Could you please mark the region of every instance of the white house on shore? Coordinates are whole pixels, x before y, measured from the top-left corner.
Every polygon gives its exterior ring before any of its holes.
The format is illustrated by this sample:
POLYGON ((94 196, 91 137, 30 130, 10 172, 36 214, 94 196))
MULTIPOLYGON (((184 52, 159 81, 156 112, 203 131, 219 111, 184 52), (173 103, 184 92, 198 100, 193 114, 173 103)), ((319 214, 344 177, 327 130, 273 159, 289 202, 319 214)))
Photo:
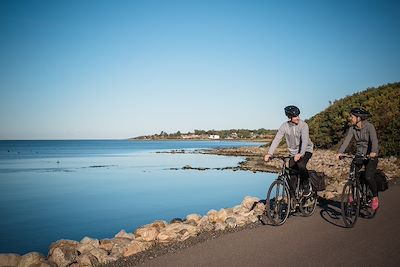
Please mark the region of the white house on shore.
POLYGON ((209 135, 209 139, 217 140, 221 138, 220 137, 219 135, 209 135))

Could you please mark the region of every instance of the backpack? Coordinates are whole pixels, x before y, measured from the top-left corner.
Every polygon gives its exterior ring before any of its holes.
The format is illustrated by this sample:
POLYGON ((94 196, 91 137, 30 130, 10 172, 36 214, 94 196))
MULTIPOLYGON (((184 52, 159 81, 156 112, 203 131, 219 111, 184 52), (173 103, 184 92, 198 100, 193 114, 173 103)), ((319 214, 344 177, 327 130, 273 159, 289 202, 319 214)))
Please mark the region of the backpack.
POLYGON ((310 170, 308 171, 309 175, 309 179, 314 190, 317 191, 322 191, 326 189, 325 181, 325 177, 324 173, 319 173, 314 170, 310 170))

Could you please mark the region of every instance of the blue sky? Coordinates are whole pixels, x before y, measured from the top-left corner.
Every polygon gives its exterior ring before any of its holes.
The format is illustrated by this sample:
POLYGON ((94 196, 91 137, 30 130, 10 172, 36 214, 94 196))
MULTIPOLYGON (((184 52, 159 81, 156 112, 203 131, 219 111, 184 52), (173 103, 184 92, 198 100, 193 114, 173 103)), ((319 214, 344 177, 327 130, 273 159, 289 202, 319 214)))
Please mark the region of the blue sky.
POLYGON ((189 0, 185 1, 2 1, 0 7, 0 139, 77 139, 126 138, 139 135, 165 132, 241 128, 255 129, 262 128, 276 129, 286 119, 282 109, 287 105, 299 105, 302 119, 309 118, 327 107, 329 102, 368 88, 400 80, 400 4, 396 1, 204 1, 189 0))

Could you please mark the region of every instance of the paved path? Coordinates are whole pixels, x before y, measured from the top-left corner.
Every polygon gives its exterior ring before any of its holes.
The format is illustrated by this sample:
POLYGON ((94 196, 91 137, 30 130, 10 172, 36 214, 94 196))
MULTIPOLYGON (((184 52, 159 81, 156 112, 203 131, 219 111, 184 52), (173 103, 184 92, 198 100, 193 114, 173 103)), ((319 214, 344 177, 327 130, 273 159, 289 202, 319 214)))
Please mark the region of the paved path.
POLYGON ((391 185, 389 190, 380 194, 380 209, 375 219, 367 219, 359 218, 354 228, 350 229, 345 228, 341 218, 340 209, 336 207, 338 203, 333 202, 323 203, 322 207, 318 207, 313 216, 307 218, 299 217, 289 217, 286 223, 281 227, 265 226, 225 235, 220 238, 201 243, 173 254, 165 255, 146 262, 143 266, 229 266, 243 266, 247 267, 254 266, 400 266, 400 185, 391 185))

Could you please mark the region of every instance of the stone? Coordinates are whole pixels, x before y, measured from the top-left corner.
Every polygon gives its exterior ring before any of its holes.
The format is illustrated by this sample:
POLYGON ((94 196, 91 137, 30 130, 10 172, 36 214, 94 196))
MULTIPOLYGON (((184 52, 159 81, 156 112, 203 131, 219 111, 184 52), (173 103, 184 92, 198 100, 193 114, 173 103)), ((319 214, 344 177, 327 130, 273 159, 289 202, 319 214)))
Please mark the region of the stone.
POLYGON ((21 259, 21 256, 17 254, 13 253, 1 253, 0 256, 0 267, 10 266, 11 267, 18 266, 19 263, 21 259))
POLYGON ((68 246, 60 246, 53 249, 51 254, 48 259, 49 259, 49 262, 53 262, 54 263, 59 267, 65 267, 70 265, 76 261, 78 256, 78 252, 74 247, 68 246))
POLYGON ((90 251, 90 254, 94 256, 98 261, 100 264, 104 264, 113 261, 114 261, 118 258, 113 257, 108 255, 107 251, 104 250, 99 248, 94 248, 94 249, 90 251))
POLYGON ((18 265, 18 267, 26 267, 41 266, 41 265, 46 263, 46 261, 43 255, 39 253, 35 252, 31 252, 22 256, 20 261, 18 265))
POLYGON ((91 254, 82 254, 78 257, 77 261, 80 267, 86 267, 95 266, 99 264, 99 263, 96 257, 91 254))
POLYGON ((241 204, 241 206, 245 208, 248 211, 250 211, 256 204, 257 203, 259 202, 259 198, 248 196, 246 196, 243 200, 241 204))
POLYGON ((137 229, 135 232, 136 239, 139 241, 143 241, 148 242, 156 240, 159 233, 159 229, 158 231, 155 227, 144 227, 137 229))
POLYGON ((201 218, 201 216, 197 214, 190 214, 186 216, 186 221, 190 223, 191 222, 193 222, 197 225, 201 218))
POLYGON ((131 233, 127 233, 125 230, 122 230, 114 236, 117 238, 119 237, 126 238, 131 239, 131 240, 135 239, 135 235, 131 233))
POLYGON ((226 229, 227 225, 223 223, 219 222, 218 221, 215 225, 215 230, 218 231, 222 231, 226 229))
POLYGON ((99 248, 103 249, 109 252, 111 252, 112 249, 114 245, 114 240, 110 239, 104 239, 100 240, 99 248))
POLYGON ((228 228, 235 228, 237 226, 236 222, 236 218, 234 217, 228 217, 225 222, 228 228))
POLYGON ((131 243, 126 249, 123 254, 124 257, 128 257, 130 256, 146 250, 150 248, 152 245, 152 243, 150 242, 144 242, 136 241, 137 240, 131 242, 131 243))
POLYGON ((217 213, 219 213, 215 210, 210 210, 209 212, 208 210, 207 217, 208 215, 208 219, 211 223, 215 223, 216 222, 218 218, 217 213))
POLYGON ((224 223, 228 216, 227 212, 225 211, 227 210, 222 209, 221 210, 217 212, 217 217, 216 222, 219 223, 224 223))

